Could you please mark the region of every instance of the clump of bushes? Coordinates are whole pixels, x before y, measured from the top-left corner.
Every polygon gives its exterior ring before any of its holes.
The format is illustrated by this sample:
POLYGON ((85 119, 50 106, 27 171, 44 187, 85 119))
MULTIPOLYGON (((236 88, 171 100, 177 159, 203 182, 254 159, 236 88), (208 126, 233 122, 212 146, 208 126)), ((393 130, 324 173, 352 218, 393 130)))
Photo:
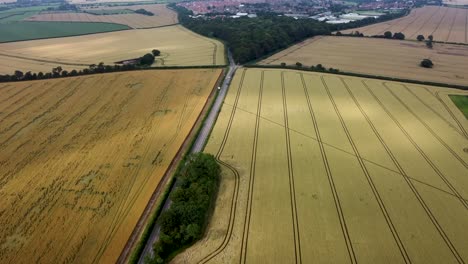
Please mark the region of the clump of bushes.
POLYGON ((191 244, 202 237, 206 225, 207 219, 215 199, 219 183, 220 167, 212 154, 198 153, 189 156, 189 161, 185 168, 177 175, 178 185, 170 196, 172 203, 170 208, 161 214, 159 221, 160 227, 160 234, 159 239, 154 245, 154 258, 148 261, 151 263, 166 263, 175 252, 191 244))
POLYGON ((433 62, 429 59, 424 59, 420 62, 420 66, 426 68, 432 68, 434 66, 433 62))
POLYGON ((144 9, 138 9, 134 11, 136 13, 148 16, 154 16, 154 13, 151 12, 144 9))

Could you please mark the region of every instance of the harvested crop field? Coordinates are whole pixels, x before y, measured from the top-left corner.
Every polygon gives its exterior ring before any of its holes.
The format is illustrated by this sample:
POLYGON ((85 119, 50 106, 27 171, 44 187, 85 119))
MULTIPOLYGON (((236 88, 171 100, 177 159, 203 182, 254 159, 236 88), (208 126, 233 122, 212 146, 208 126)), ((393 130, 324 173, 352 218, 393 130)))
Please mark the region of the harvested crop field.
MULTIPOLYGON (((165 5, 160 4, 158 5, 141 5, 125 7, 126 9, 136 10, 141 8, 154 13, 154 16, 148 16, 135 13, 106 15, 98 15, 87 13, 41 13, 30 17, 25 20, 29 21, 55 21, 53 22, 61 21, 84 22, 102 22, 126 25, 132 28, 147 28, 158 27, 176 24, 178 23, 177 14, 173 11, 167 8, 165 5)), ((105 7, 107 8, 95 9, 89 9, 89 12, 95 12, 98 10, 115 10, 122 9, 122 7, 105 7)))
POLYGON ((288 65, 293 65, 300 61, 305 67, 320 64, 327 68, 331 67, 342 71, 398 78, 468 86, 468 46, 448 44, 435 43, 432 49, 427 48, 424 43, 419 42, 367 38, 345 37, 325 37, 314 37, 280 52, 260 62, 261 65, 279 65, 284 62, 288 65), (435 65, 431 70, 420 66, 421 60, 426 58, 431 59, 435 65))
POLYGON ((0 200, 0 263, 114 263, 117 259, 152 194, 198 117, 220 74, 220 70, 215 69, 191 70, 138 71, 39 81, 0 84, 0 200))
POLYGON ((435 41, 462 43, 468 44, 468 9, 444 7, 440 6, 425 6, 425 7, 413 9, 409 15, 402 18, 358 28, 343 31, 343 33, 349 33, 357 30, 367 36, 378 35, 382 35, 386 31, 391 31, 392 33, 401 32, 406 36, 406 39, 416 39, 420 34, 427 38, 429 35, 433 35, 435 41))
POLYGON ((10 74, 18 69, 24 71, 37 70, 44 64, 43 71, 50 71, 50 65, 61 65, 67 68, 82 68, 88 65, 103 62, 110 65, 120 61, 138 58, 154 49, 160 50, 162 54, 156 60, 154 65, 167 66, 221 65, 225 64, 224 47, 222 43, 196 34, 180 26, 165 27, 150 29, 129 30, 109 33, 63 38, 50 39, 0 44, 0 74, 10 74), (24 63, 18 62, 20 58, 24 63))
POLYGON ((288 70, 260 69, 247 69, 237 71, 205 151, 215 154, 224 168, 217 204, 205 238, 176 258, 174 263, 435 263, 463 263, 468 261, 468 199, 468 153, 463 150, 468 147, 468 122, 448 98, 448 94, 468 94, 466 91, 377 80, 288 70))

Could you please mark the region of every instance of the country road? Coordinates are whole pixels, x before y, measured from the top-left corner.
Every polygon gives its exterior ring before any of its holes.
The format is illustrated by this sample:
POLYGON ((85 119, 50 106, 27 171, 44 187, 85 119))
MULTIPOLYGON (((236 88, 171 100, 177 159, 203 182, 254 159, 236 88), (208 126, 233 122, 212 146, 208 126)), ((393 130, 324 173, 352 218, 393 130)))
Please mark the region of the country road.
MULTIPOLYGON (((192 149, 191 148, 190 153, 196 153, 202 151, 209 136, 217 117, 220 110, 230 84, 235 72, 239 66, 235 64, 235 63, 230 52, 228 50, 229 67, 228 71, 222 84, 219 88, 219 91, 210 111, 207 116, 197 137, 194 142, 192 149)), ((159 239, 160 228, 159 224, 156 224, 139 259, 138 264, 145 264, 145 257, 153 257, 153 244, 159 239)), ((162 212, 166 211, 170 207, 171 203, 170 199, 167 199, 163 207, 162 212)), ((176 183, 172 186, 177 186, 177 181, 176 183)))

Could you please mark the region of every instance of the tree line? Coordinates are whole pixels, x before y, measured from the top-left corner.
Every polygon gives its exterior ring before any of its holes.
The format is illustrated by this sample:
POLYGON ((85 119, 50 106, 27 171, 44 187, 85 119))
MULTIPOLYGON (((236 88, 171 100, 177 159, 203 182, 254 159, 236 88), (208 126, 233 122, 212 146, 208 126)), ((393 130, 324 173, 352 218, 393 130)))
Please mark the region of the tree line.
POLYGON ((241 18, 220 17, 216 18, 194 18, 192 11, 186 9, 171 3, 170 7, 174 10, 178 12, 180 23, 191 30, 199 34, 212 38, 216 38, 225 42, 231 50, 235 61, 239 63, 245 63, 249 61, 256 60, 308 38, 320 35, 330 35, 334 31, 357 27, 392 19, 406 14, 406 12, 384 15, 378 18, 369 18, 344 24, 336 25, 329 24, 311 19, 297 19, 290 17, 283 16, 273 13, 258 13, 256 18, 241 17, 241 18))
POLYGON ((202 237, 207 223, 208 216, 215 200, 215 196, 218 190, 221 169, 214 156, 210 154, 200 153, 189 155, 187 165, 175 176, 177 181, 176 188, 170 196, 172 203, 169 209, 162 213, 159 220, 160 228, 159 240, 153 245, 154 253, 154 257, 148 260, 149 263, 167 263, 174 254, 179 250, 193 243, 202 237))
POLYGON ((66 77, 70 77, 102 73, 125 71, 135 70, 149 67, 154 63, 155 57, 160 56, 160 51, 155 49, 150 53, 148 53, 141 57, 137 59, 131 60, 130 59, 128 63, 124 63, 112 65, 106 65, 102 62, 96 64, 92 64, 87 68, 79 70, 73 70, 69 71, 65 70, 60 66, 52 68, 51 72, 43 72, 33 73, 29 71, 25 73, 17 69, 13 74, 0 75, 0 82, 12 82, 17 81, 38 80, 55 78, 66 77))

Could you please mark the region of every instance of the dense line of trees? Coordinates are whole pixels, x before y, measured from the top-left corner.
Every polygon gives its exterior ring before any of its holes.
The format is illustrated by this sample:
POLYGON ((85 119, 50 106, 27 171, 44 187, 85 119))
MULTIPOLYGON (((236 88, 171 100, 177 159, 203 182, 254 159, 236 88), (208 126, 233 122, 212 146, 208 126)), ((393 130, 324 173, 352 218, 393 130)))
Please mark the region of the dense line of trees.
POLYGON ((69 71, 65 70, 60 66, 52 68, 51 72, 43 72, 33 73, 29 71, 25 73, 17 69, 12 75, 0 75, 0 82, 11 82, 15 81, 36 80, 56 78, 63 77, 69 77, 93 74, 110 72, 125 71, 134 70, 148 67, 152 65, 155 61, 155 57, 160 56, 160 51, 154 48, 151 53, 148 53, 143 56, 128 63, 119 64, 111 65, 105 65, 102 61, 98 64, 92 64, 87 68, 80 70, 73 70, 69 71))
POLYGON ((398 17, 403 15, 403 13, 384 15, 377 19, 373 18, 368 18, 358 21, 351 22, 346 24, 334 25, 316 21, 311 19, 299 19, 283 16, 279 16, 273 13, 261 13, 257 14, 257 18, 247 18, 249 17, 235 18, 224 17, 209 19, 191 17, 192 12, 182 7, 173 4, 169 6, 178 12, 180 23, 186 27, 202 35, 222 40, 228 45, 232 52, 234 59, 240 63, 245 63, 249 61, 255 60, 274 52, 287 47, 295 43, 317 35, 330 35, 333 31, 357 27, 398 17))
POLYGON ((138 9, 134 11, 136 13, 148 16, 154 16, 154 13, 151 12, 144 9, 138 9))
POLYGON ((170 196, 172 203, 169 209, 162 213, 159 220, 160 226, 160 234, 158 242, 153 246, 155 255, 148 263, 166 263, 173 254, 184 247, 189 245, 202 237, 206 224, 208 216, 213 205, 218 188, 221 168, 212 154, 198 153, 188 157, 189 162, 181 172, 176 175, 178 183, 176 188, 170 196))

